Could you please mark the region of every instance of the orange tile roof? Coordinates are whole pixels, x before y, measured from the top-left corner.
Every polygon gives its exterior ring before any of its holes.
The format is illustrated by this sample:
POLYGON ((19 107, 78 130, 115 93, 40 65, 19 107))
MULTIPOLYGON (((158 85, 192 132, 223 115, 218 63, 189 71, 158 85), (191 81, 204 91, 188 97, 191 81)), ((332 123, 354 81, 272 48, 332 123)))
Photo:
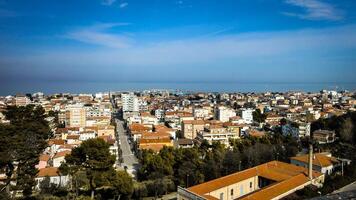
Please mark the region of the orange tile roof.
POLYGON ((48 142, 49 145, 53 145, 53 144, 57 145, 61 145, 65 144, 65 141, 61 139, 50 139, 48 142))
POLYGON ((200 125, 204 125, 205 123, 205 121, 203 120, 185 120, 184 119, 183 124, 189 124, 200 125))
POLYGON ((71 151, 67 150, 59 152, 58 152, 54 155, 53 159, 66 156, 67 155, 71 153, 71 151))
POLYGON ((143 132, 141 136, 141 139, 157 139, 170 138, 170 134, 166 132, 143 132))
POLYGON ((76 147, 76 145, 70 144, 65 144, 63 145, 62 145, 58 148, 63 149, 74 149, 72 148, 76 147))
MULTIPOLYGON (((313 159, 313 165, 316 165, 321 167, 325 167, 333 165, 340 162, 335 158, 333 157, 329 157, 321 153, 316 153, 318 154, 314 154, 313 159)), ((292 157, 291 160, 294 160, 299 161, 304 163, 308 163, 309 159, 309 155, 308 154, 300 156, 292 157)))
POLYGON ((261 137, 265 136, 265 133, 263 131, 259 131, 255 129, 252 129, 248 131, 248 133, 250 136, 257 137, 261 137))
POLYGON ((162 143, 171 143, 171 142, 170 138, 166 138, 152 139, 147 139, 143 138, 139 140, 139 144, 141 145, 144 144, 148 144, 157 143, 155 144, 159 143, 157 144, 162 143))
POLYGON ((152 115, 148 112, 142 112, 139 114, 143 117, 156 117, 152 115))
POLYGON ((129 128, 131 132, 137 132, 144 131, 148 131, 152 130, 150 128, 145 126, 141 124, 134 123, 130 125, 129 128))
MULTIPOLYGON (((259 196, 258 192, 264 192, 266 196, 270 195, 275 197, 280 195, 286 192, 282 191, 288 191, 292 188, 295 188, 309 181, 307 173, 308 170, 305 168, 282 162, 276 161, 272 161, 267 163, 239 172, 213 180, 204 183, 188 188, 189 191, 201 196, 217 190, 224 187, 240 182, 244 180, 258 176, 266 178, 278 182, 274 184, 248 195, 252 195, 259 196)), ((323 175, 320 172, 313 171, 313 177, 319 177, 323 175)))
POLYGON ((69 139, 78 140, 80 136, 78 135, 68 135, 66 139, 68 140, 69 139))
POLYGON ((253 200, 268 199, 272 199, 290 191, 294 189, 304 185, 309 182, 309 178, 302 174, 299 174, 299 175, 292 177, 291 178, 284 181, 279 182, 270 186, 267 186, 267 188, 262 189, 255 192, 251 194, 248 194, 244 197, 238 199, 242 200, 253 200))
POLYGON ((48 161, 50 159, 50 155, 45 154, 41 154, 39 158, 40 161, 48 161))
POLYGON ((158 152, 165 146, 167 145, 159 144, 147 144, 149 145, 140 146, 140 149, 143 150, 153 150, 154 152, 158 152))
POLYGON ((44 177, 48 176, 50 177, 55 176, 59 176, 59 171, 57 167, 47 167, 49 168, 44 168, 40 169, 37 175, 37 177, 44 177))

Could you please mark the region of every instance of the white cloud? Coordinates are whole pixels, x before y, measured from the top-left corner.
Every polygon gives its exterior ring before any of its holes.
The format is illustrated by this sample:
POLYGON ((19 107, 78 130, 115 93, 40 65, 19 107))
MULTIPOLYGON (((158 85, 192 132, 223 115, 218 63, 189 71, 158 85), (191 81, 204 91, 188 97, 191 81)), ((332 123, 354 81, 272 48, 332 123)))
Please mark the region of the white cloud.
MULTIPOLYGON (((105 32, 106 29, 90 28, 72 32, 67 37, 78 41, 102 46, 111 48, 107 51, 97 52, 93 55, 88 56, 88 59, 93 59, 99 61, 96 63, 105 63, 109 62, 113 65, 138 66, 158 66, 181 65, 209 64, 229 60, 242 61, 246 61, 250 62, 256 59, 263 58, 296 58, 305 59, 310 55, 330 52, 347 49, 356 49, 356 25, 351 25, 332 28, 316 29, 307 29, 291 31, 263 32, 225 35, 216 36, 165 41, 150 43, 142 43, 134 42, 135 38, 105 32)), ((113 26, 105 24, 106 27, 113 26)))
POLYGON ((128 6, 128 3, 126 2, 124 2, 119 5, 120 8, 124 8, 128 6))
POLYGON ((103 0, 102 3, 102 5, 110 6, 116 2, 116 0, 103 0))
MULTIPOLYGON (((79 47, 60 49, 53 47, 44 50, 34 49, 23 55, 0 57, 0 61, 6 62, 6 66, 20 67, 37 71, 41 73, 51 66, 51 74, 56 70, 65 75, 68 70, 74 76, 85 77, 88 70, 95 75, 88 73, 88 77, 95 80, 96 75, 104 77, 119 75, 129 80, 140 80, 140 78, 148 78, 157 79, 177 77, 181 79, 193 80, 209 76, 213 78, 221 77, 231 80, 253 76, 264 76, 265 69, 278 67, 282 71, 291 71, 290 78, 304 79, 303 74, 307 71, 311 81, 320 76, 318 71, 322 67, 332 75, 332 70, 339 70, 339 74, 349 76, 347 80, 351 80, 354 74, 342 69, 351 69, 356 61, 352 52, 356 50, 356 25, 342 26, 331 28, 307 29, 288 31, 280 31, 216 35, 211 37, 195 38, 154 42, 135 42, 135 37, 140 38, 139 34, 128 37, 109 32, 109 28, 116 24, 100 24, 92 27, 75 30, 66 35, 67 38, 108 48, 98 48, 94 50, 83 47, 79 47), (246 75, 240 74, 241 69, 245 70, 251 68, 251 73, 246 75), (294 73, 298 70, 303 72, 299 77, 294 73), (190 71, 194 72, 191 77, 187 77, 190 71)), ((270 78, 276 74, 269 74, 270 78)))
POLYGON ((106 30, 114 27, 121 26, 129 25, 129 23, 106 23, 102 24, 98 24, 90 27, 85 28, 81 28, 68 33, 63 37, 79 41, 85 43, 103 46, 113 48, 126 48, 132 45, 130 44, 132 40, 125 36, 116 34, 105 33, 106 30))
POLYGON ((303 13, 289 12, 284 12, 282 13, 288 16, 297 17, 302 19, 313 20, 328 20, 333 21, 342 20, 344 17, 342 11, 336 8, 332 5, 328 3, 323 2, 319 0, 285 0, 285 4, 286 3, 290 5, 299 7, 305 10, 304 11, 303 13))

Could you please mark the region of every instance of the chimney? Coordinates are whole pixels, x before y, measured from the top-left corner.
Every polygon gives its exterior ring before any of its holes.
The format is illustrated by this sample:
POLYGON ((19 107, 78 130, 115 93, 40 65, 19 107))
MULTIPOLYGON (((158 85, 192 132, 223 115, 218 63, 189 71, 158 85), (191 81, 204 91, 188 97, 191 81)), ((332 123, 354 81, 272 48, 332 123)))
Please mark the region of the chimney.
POLYGON ((309 155, 308 170, 308 175, 310 182, 313 178, 312 172, 313 160, 313 145, 311 144, 309 144, 309 155))

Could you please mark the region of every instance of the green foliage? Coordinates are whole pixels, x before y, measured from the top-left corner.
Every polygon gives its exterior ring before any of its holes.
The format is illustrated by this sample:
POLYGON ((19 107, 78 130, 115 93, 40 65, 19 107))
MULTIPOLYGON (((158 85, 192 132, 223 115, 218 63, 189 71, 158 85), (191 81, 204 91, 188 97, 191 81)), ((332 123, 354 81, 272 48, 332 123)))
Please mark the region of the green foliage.
MULTIPOLYGON (((187 187, 217 178, 257 165, 276 159, 289 161, 289 156, 295 156, 299 149, 299 144, 293 137, 285 137, 281 135, 272 135, 261 138, 248 137, 241 140, 232 140, 230 141, 233 148, 227 149, 221 144, 217 142, 211 145, 204 140, 199 147, 174 149, 170 147, 164 147, 160 152, 156 153, 145 150, 140 152, 139 159, 141 166, 138 172, 138 180, 142 181, 143 185, 141 184, 135 186, 134 197, 142 197, 142 195, 152 195, 152 190, 151 183, 157 181, 160 183, 165 183, 161 180, 171 180, 176 185, 187 187)), ((164 189, 169 188, 169 183, 160 187, 164 189)))
POLYGON ((265 122, 267 116, 265 115, 267 114, 262 114, 261 110, 260 109, 256 109, 253 113, 253 117, 254 121, 259 122, 257 123, 261 123, 265 122))
POLYGON ((93 193, 97 190, 97 198, 102 199, 106 199, 121 196, 129 196, 133 193, 132 182, 132 178, 125 172, 120 171, 118 172, 114 170, 113 166, 115 162, 115 156, 111 155, 109 149, 109 144, 99 138, 87 140, 77 147, 72 150, 72 153, 66 156, 66 163, 62 164, 60 168, 61 172, 71 174, 73 178, 72 180, 72 184, 76 190, 85 186, 93 193))
POLYGON ((41 106, 28 105, 24 107, 16 107, 12 106, 8 107, 5 113, 6 118, 10 120, 10 124, 0 124, 0 169, 6 172, 7 178, 6 183, 10 184, 10 178, 14 172, 16 164, 17 165, 16 174, 16 181, 17 183, 15 189, 23 190, 23 195, 27 197, 32 194, 32 189, 35 185, 35 181, 34 179, 38 171, 35 166, 39 161, 39 156, 47 146, 46 140, 51 136, 49 127, 47 122, 45 119, 45 112, 41 106))

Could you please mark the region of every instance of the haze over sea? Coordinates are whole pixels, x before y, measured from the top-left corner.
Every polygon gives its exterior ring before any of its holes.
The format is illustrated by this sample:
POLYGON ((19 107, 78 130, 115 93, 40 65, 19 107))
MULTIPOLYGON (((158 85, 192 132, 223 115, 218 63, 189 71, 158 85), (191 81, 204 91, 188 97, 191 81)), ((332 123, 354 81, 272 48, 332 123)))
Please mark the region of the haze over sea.
POLYGON ((26 84, 21 83, 10 85, 0 85, 0 95, 7 95, 21 93, 26 93, 43 92, 47 94, 60 93, 90 93, 114 91, 139 91, 153 89, 165 89, 186 91, 199 92, 268 92, 266 91, 275 92, 298 91, 313 92, 317 92, 324 89, 329 90, 347 90, 352 91, 356 90, 356 83, 294 83, 262 82, 258 83, 248 82, 62 82, 33 82, 26 84), (23 88, 22 90, 18 90, 17 88, 23 88))

